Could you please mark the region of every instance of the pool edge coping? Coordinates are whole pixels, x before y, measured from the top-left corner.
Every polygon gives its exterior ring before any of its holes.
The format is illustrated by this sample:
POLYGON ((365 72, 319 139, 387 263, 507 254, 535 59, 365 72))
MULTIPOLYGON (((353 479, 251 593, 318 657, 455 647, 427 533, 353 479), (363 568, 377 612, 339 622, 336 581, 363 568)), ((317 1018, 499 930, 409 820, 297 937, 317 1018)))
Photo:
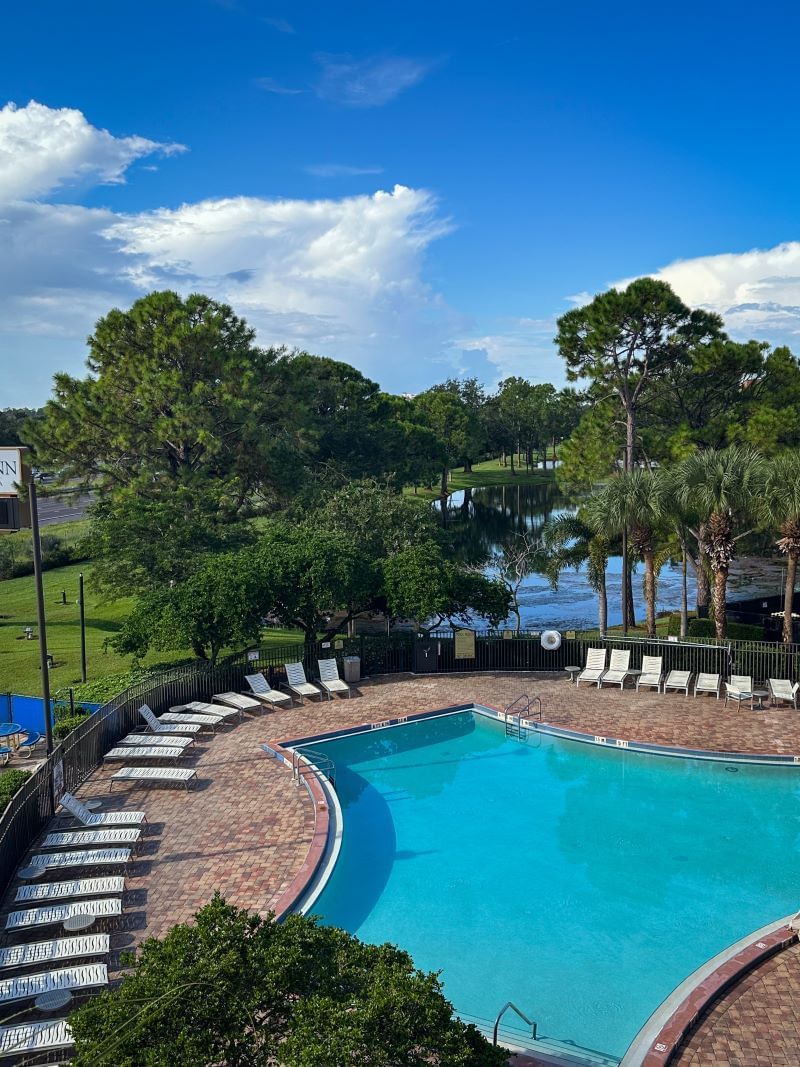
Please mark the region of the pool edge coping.
POLYGON ((667 1067, 674 1059, 682 1044, 694 1031, 706 1012, 747 974, 760 964, 798 941, 798 933, 792 924, 794 916, 786 916, 748 934, 704 963, 678 985, 648 1018, 627 1049, 620 1063, 620 1067, 667 1067))
MULTIPOLYGON (((789 925, 790 917, 785 917, 747 935, 702 964, 674 989, 647 1019, 621 1058, 619 1067, 665 1067, 706 1009, 757 964, 798 940, 798 933, 789 925), (639 1048, 646 1035, 648 1039, 646 1048, 639 1048), (659 1030, 652 1036, 656 1023, 659 1030)), ((278 922, 294 911, 304 913, 318 897, 328 879, 320 880, 320 870, 330 849, 331 815, 323 775, 307 758, 301 778, 314 806, 315 821, 311 844, 300 869, 273 906, 278 922)), ((769 766, 800 767, 800 754, 738 752, 671 746, 585 733, 522 717, 518 720, 524 728, 577 742, 639 754, 769 766)), ((460 704, 298 737, 282 737, 261 745, 262 750, 291 769, 293 752, 301 745, 310 745, 347 736, 395 727, 431 718, 471 711, 497 721, 505 720, 505 711, 487 704, 465 702, 460 704)), ((341 835, 342 814, 337 800, 338 831, 341 835)), ((327 865, 328 876, 336 859, 327 865)))

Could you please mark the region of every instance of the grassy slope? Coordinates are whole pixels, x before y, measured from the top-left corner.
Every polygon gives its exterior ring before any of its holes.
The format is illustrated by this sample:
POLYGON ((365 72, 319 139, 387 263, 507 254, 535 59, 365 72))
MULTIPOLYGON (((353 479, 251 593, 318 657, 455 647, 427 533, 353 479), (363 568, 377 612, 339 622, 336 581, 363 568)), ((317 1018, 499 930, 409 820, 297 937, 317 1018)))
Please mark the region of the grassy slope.
MULTIPOLYGON (((462 468, 453 469, 449 486, 450 493, 471 487, 511 485, 512 486, 537 484, 552 478, 552 471, 532 470, 526 471, 524 467, 512 476, 510 467, 502 467, 497 459, 494 459, 475 464, 471 473, 465 473, 462 468)), ((405 488, 405 494, 415 495, 422 499, 439 499, 439 490, 437 486, 432 490, 419 486, 416 491, 412 488, 405 488)))
MULTIPOLYGON (((79 612, 76 604, 79 572, 83 570, 85 576, 87 637, 87 671, 89 680, 126 671, 131 665, 131 660, 111 650, 103 651, 103 642, 118 631, 132 604, 130 598, 109 602, 102 599, 93 587, 91 576, 91 563, 48 570, 43 575, 47 621, 48 646, 55 659, 55 666, 51 671, 51 687, 52 691, 80 682, 80 641, 79 612), (61 590, 67 590, 67 605, 61 603, 61 590)), ((0 691, 35 695, 41 692, 38 641, 24 640, 23 627, 30 625, 36 630, 37 620, 34 580, 32 576, 0 582, 0 691)), ((178 661, 192 656, 190 649, 166 652, 151 652, 145 663, 178 661)), ((280 643, 297 639, 294 631, 269 629, 264 636, 265 643, 280 643)))

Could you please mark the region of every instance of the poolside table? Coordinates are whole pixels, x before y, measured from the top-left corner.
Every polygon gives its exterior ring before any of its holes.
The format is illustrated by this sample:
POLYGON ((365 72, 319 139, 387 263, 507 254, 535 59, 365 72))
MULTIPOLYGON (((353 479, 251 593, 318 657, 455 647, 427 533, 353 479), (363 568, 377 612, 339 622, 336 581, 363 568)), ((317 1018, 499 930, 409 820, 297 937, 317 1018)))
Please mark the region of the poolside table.
POLYGON ((35 1007, 42 1012, 58 1011, 65 1007, 72 1001, 73 997, 72 993, 66 989, 52 989, 37 996, 34 1002, 35 1007))
POLYGON ((576 665, 567 665, 564 669, 569 675, 569 680, 571 683, 575 681, 575 676, 581 671, 581 667, 576 665))
POLYGON ((90 928, 96 922, 97 916, 91 912, 83 912, 66 917, 62 924, 64 930, 69 933, 74 933, 81 932, 90 928))
POLYGON ((0 724, 0 745, 5 743, 9 744, 12 749, 18 749, 21 739, 28 731, 19 724, 13 722, 0 724))
POLYGON ((765 698, 769 697, 770 694, 768 689, 758 688, 754 688, 751 694, 755 703, 753 710, 764 710, 764 704, 763 702, 765 698))

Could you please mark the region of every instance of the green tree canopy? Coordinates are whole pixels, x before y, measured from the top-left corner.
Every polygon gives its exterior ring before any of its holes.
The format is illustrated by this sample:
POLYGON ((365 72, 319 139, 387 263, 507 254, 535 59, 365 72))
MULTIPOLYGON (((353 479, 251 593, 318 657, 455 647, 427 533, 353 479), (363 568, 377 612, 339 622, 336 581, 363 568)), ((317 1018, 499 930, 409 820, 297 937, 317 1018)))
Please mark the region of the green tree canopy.
POLYGON ((646 392, 653 382, 668 375, 683 361, 694 346, 711 340, 721 334, 722 321, 719 316, 688 308, 664 281, 641 277, 622 290, 612 289, 595 297, 588 305, 569 311, 558 320, 557 345, 566 362, 568 378, 572 381, 588 379, 598 397, 614 394, 621 409, 626 426, 625 445, 625 469, 631 469, 636 458, 637 443, 637 416, 646 392))
POLYGON ((236 1067, 336 1067, 346 1064, 382 1067, 503 1067, 509 1053, 490 1045, 475 1028, 457 1020, 436 976, 416 969, 409 955, 390 945, 368 946, 338 928, 318 926, 315 920, 293 915, 281 923, 234 908, 217 896, 188 924, 176 925, 163 939, 147 938, 130 972, 119 985, 91 999, 70 1016, 77 1067, 167 1067, 220 1064, 236 1067))
POLYGON ((415 619, 425 630, 434 629, 444 621, 460 620, 464 624, 476 619, 486 620, 491 625, 496 625, 509 614, 511 598, 509 591, 501 581, 488 578, 481 572, 450 561, 444 555, 439 544, 428 542, 400 550, 384 562, 384 585, 388 609, 392 616, 415 619))

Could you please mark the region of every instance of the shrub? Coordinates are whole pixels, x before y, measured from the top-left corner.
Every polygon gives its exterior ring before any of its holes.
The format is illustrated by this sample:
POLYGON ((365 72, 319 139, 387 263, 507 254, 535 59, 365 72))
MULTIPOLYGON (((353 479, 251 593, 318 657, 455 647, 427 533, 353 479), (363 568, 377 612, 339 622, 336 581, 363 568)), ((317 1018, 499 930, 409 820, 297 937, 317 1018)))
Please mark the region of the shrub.
MULTIPOLYGON (((666 632, 668 636, 680 636, 680 628, 681 618, 679 613, 672 612, 669 616, 666 632)), ((691 633, 691 623, 690 621, 688 633, 691 633)))
POLYGON ((391 945, 370 946, 338 928, 320 926, 312 919, 293 914, 281 923, 230 906, 217 894, 191 924, 176 925, 163 939, 147 938, 131 973, 118 986, 97 996, 71 1014, 70 1023, 75 1041, 75 1067, 198 1064, 283 1065, 287 1067, 336 1067, 346 1064, 378 1064, 388 1067, 417 1064, 429 1067, 500 1067, 507 1062, 508 1052, 490 1045, 477 1029, 455 1018, 436 975, 415 969, 411 956, 391 945))
POLYGON ((59 742, 65 738, 82 722, 89 717, 89 713, 84 711, 83 713, 79 713, 58 717, 53 728, 53 736, 55 741, 59 742))
POLYGON ((11 769, 0 772, 0 813, 4 810, 14 795, 21 787, 26 780, 31 777, 31 772, 23 770, 11 769))
MULTIPOLYGON (((764 639, 764 627, 756 625, 729 622, 727 628, 727 637, 733 640, 754 640, 758 641, 764 639)), ((708 619, 696 619, 689 619, 688 636, 693 637, 714 637, 716 633, 714 620, 708 619)))

